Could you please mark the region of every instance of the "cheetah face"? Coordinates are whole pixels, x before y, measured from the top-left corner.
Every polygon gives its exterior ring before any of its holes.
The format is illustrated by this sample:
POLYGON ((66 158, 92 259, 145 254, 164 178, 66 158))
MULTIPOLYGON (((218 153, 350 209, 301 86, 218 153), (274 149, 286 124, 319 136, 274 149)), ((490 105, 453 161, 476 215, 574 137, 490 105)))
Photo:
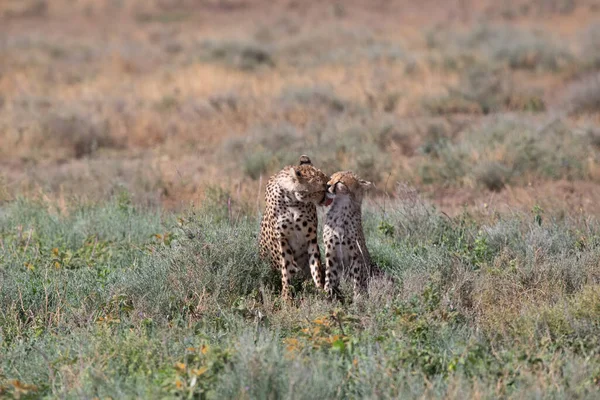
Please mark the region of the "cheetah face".
POLYGON ((328 177, 321 171, 310 164, 302 164, 304 165, 289 167, 284 178, 280 181, 280 185, 294 197, 297 201, 305 203, 312 203, 319 206, 326 206, 330 204, 332 195, 327 193, 327 181, 328 177))
POLYGON ((341 171, 333 174, 327 184, 328 186, 328 193, 340 198, 348 197, 353 200, 360 202, 365 192, 374 186, 371 182, 360 179, 352 171, 341 171))

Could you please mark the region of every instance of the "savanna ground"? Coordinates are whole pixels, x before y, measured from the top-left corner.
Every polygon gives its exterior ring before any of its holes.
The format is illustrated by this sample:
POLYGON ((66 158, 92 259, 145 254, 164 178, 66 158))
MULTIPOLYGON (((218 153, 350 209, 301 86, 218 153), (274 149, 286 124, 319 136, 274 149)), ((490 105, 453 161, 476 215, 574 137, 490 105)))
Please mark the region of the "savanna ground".
POLYGON ((8 0, 0 3, 0 397, 119 398, 189 397, 194 398, 597 398, 600 394, 600 42, 600 2, 591 0, 471 1, 389 1, 99 0, 8 0), (305 152, 326 173, 349 168, 377 184, 365 205, 365 231, 373 259, 396 280, 372 282, 368 296, 346 305, 328 302, 311 284, 298 284, 296 305, 279 301, 279 277, 258 258, 256 240, 265 181, 270 175, 305 152))

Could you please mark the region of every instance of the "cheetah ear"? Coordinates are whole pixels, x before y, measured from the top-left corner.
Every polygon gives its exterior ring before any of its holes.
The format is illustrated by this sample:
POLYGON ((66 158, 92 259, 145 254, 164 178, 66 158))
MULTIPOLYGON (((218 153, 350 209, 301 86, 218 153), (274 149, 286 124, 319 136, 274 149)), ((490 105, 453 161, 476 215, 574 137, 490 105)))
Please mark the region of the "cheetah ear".
POLYGON ((307 155, 301 155, 299 161, 299 165, 312 165, 312 163, 310 159, 307 155))
POLYGON ((301 176, 300 175, 296 169, 297 168, 291 167, 290 166, 289 171, 290 175, 294 178, 298 180, 300 180, 301 176))
POLYGON ((359 182, 361 186, 364 190, 368 190, 374 188, 374 184, 371 182, 364 180, 359 180, 359 182))

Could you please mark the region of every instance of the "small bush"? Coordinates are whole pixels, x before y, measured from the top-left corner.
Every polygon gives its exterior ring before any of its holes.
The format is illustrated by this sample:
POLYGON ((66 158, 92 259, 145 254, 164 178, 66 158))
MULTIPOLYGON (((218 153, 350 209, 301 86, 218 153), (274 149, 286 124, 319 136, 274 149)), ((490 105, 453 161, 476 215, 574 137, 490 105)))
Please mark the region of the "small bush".
POLYGON ((274 160, 270 151, 266 150, 256 150, 244 156, 243 165, 243 170, 244 174, 255 180, 259 179, 260 176, 264 175, 272 168, 274 160))
POLYGON ((425 108, 434 114, 471 113, 476 114, 486 114, 508 110, 539 112, 545 110, 545 105, 542 99, 538 96, 521 91, 515 89, 509 74, 503 68, 494 68, 484 64, 475 64, 468 67, 462 76, 458 85, 449 89, 449 94, 444 97, 425 100, 425 108))
POLYGON ((579 113, 594 113, 600 111, 600 74, 592 74, 577 81, 568 86, 567 93, 564 103, 564 107, 572 112, 579 113))
POLYGON ((261 176, 269 172, 273 172, 276 168, 297 163, 299 155, 307 152, 306 147, 303 145, 305 141, 300 133, 294 126, 287 124, 255 128, 240 138, 236 138, 225 142, 223 149, 227 153, 232 154, 242 160, 243 173, 253 179, 257 179, 261 176))
POLYGON ((51 113, 41 121, 40 125, 41 144, 45 142, 55 143, 56 146, 60 146, 59 151, 65 149, 76 158, 81 158, 92 154, 101 147, 114 147, 119 145, 110 135, 107 122, 103 121, 97 122, 90 119, 89 117, 77 114, 71 114, 63 115, 55 113, 51 113))
POLYGON ((600 148, 600 129, 595 127, 591 127, 586 130, 586 133, 589 139, 590 144, 596 147, 596 148, 600 148))
POLYGON ((203 60, 219 62, 238 69, 251 71, 263 67, 274 67, 275 63, 270 50, 263 46, 255 43, 234 41, 206 41, 203 45, 204 55, 203 60))
POLYGON ((461 77, 460 87, 454 90, 461 96, 478 104, 484 114, 501 110, 507 103, 513 89, 512 83, 507 75, 501 69, 495 69, 482 65, 477 65, 467 69, 466 74, 461 77))
POLYGON ((8 19, 29 18, 38 18, 46 16, 48 11, 48 2, 45 0, 27 0, 20 2, 6 2, 9 3, 0 9, 3 13, 3 17, 8 19))
POLYGON ((358 121, 341 117, 330 120, 327 124, 310 126, 303 131, 290 124, 279 124, 252 129, 240 139, 234 139, 226 142, 223 147, 224 151, 242 160, 244 173, 255 180, 261 175, 273 173, 286 165, 296 164, 300 154, 309 154, 314 164, 327 173, 332 173, 337 170, 348 169, 355 171, 364 178, 379 182, 383 179, 390 164, 389 153, 382 152, 381 145, 390 129, 396 125, 388 121, 358 121))
POLYGON ((286 104, 293 105, 298 104, 305 107, 316 108, 327 107, 330 111, 340 112, 344 111, 348 106, 347 102, 339 98, 331 88, 320 86, 315 86, 313 87, 288 87, 284 89, 280 96, 280 101, 286 104))
POLYGON ((583 163, 590 153, 587 138, 577 134, 560 123, 555 123, 548 126, 539 126, 519 120, 498 118, 492 121, 471 129, 455 143, 448 141, 442 142, 436 147, 435 158, 424 159, 418 166, 422 180, 427 183, 443 181, 463 184, 475 181, 496 188, 500 181, 515 183, 537 176, 553 179, 573 179, 587 176, 587 164, 583 163))
POLYGON ((477 114, 481 113, 481 107, 476 102, 466 99, 462 96, 458 96, 446 95, 447 96, 435 97, 427 96, 422 101, 423 108, 430 113, 434 115, 461 114, 477 114))
POLYGON ((524 0, 519 1, 514 1, 504 4, 494 4, 487 7, 487 12, 492 16, 501 16, 506 19, 510 19, 528 16, 529 17, 544 17, 559 14, 570 14, 577 8, 577 2, 574 0, 524 0))
POLYGON ((471 32, 464 40, 464 45, 470 48, 478 50, 487 55, 493 62, 501 62, 513 69, 558 71, 572 61, 572 55, 562 44, 539 33, 516 29, 508 26, 496 26, 482 25, 471 32))
POLYGON ((508 169, 500 163, 496 162, 488 162, 475 168, 475 179, 481 184, 491 191, 499 191, 504 188, 506 181, 510 178, 508 169))
POLYGON ((382 40, 365 28, 350 28, 336 24, 329 24, 322 28, 310 28, 305 31, 297 32, 293 35, 280 41, 277 47, 277 53, 280 58, 291 65, 299 67, 312 67, 324 65, 352 65, 365 60, 374 63, 393 63, 404 62, 411 65, 414 61, 398 42, 382 40))
POLYGON ((586 62, 592 68, 600 68, 600 23, 593 23, 584 29, 581 35, 582 48, 580 58, 586 62))

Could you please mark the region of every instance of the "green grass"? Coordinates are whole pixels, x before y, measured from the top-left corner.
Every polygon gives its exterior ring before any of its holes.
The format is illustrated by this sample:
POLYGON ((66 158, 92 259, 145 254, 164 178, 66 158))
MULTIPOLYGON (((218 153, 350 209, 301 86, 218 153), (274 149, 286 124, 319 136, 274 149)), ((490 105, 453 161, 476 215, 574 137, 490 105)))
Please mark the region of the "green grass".
POLYGON ((373 257, 395 281, 374 281, 367 296, 344 306, 330 302, 310 284, 302 285, 296 305, 283 304, 279 298, 278 275, 258 258, 256 242, 258 219, 251 214, 227 212, 217 192, 205 208, 174 216, 135 207, 124 194, 104 205, 77 204, 61 210, 48 203, 20 200, 4 204, 0 210, 0 394, 9 398, 67 397, 132 398, 182 397, 201 398, 465 398, 476 396, 491 398, 582 398, 597 398, 600 375, 600 224, 593 219, 555 218, 537 207, 532 213, 478 218, 466 214, 450 219, 406 188, 399 188, 397 197, 382 208, 371 205, 366 208, 365 227, 373 257))

